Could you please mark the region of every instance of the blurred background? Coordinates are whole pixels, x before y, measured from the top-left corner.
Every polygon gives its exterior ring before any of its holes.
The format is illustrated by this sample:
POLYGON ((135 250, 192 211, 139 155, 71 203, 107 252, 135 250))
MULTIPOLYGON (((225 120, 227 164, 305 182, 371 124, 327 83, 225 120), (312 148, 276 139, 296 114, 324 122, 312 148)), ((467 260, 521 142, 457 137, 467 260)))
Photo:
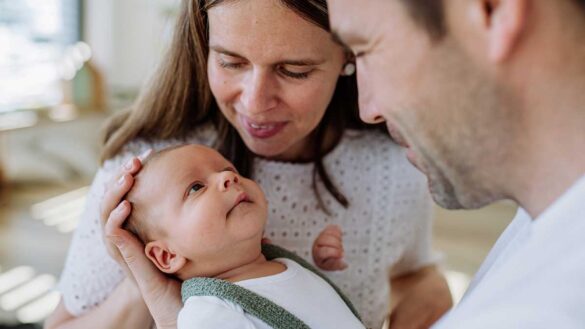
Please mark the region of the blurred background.
MULTIPOLYGON (((171 36, 173 22, 179 0, 0 0, 0 328, 37 328, 57 304, 58 295, 53 289, 61 272, 69 243, 84 205, 86 191, 97 168, 100 148, 100 129, 105 118, 130 104, 147 77, 153 70, 171 36)), ((514 215, 515 207, 510 203, 502 202, 479 211, 448 211, 436 208, 434 247, 444 255, 443 266, 456 301, 461 297, 470 279, 496 239, 514 215)))

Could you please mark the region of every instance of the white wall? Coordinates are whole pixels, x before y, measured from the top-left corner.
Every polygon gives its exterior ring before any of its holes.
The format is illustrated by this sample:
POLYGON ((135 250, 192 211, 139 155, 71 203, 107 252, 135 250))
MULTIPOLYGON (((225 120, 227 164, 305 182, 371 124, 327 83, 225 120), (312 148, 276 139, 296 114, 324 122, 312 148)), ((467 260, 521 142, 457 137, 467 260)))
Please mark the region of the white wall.
POLYGON ((92 47, 94 55, 93 59, 95 63, 105 76, 109 92, 137 90, 153 70, 163 53, 165 45, 170 41, 173 23, 173 19, 168 15, 168 11, 178 7, 179 0, 86 0, 85 17, 85 28, 84 32, 87 43, 92 47))

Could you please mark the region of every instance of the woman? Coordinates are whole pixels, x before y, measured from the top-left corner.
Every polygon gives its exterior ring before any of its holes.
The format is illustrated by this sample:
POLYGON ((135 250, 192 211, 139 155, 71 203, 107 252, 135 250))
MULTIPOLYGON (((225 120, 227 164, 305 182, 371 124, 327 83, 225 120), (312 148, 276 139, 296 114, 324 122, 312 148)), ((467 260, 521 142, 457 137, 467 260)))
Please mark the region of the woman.
POLYGON ((137 160, 128 160, 148 149, 186 142, 214 145, 235 164, 244 176, 250 176, 260 183, 267 195, 271 209, 266 234, 274 243, 294 251, 309 260, 312 240, 327 224, 335 223, 344 230, 345 261, 350 265, 343 271, 327 273, 349 296, 369 327, 379 327, 388 311, 388 282, 392 278, 395 309, 393 323, 430 324, 450 306, 450 296, 444 280, 434 267, 430 246, 430 203, 424 178, 410 166, 397 146, 377 129, 363 127, 357 116, 357 96, 350 55, 330 39, 325 1, 276 0, 184 1, 170 52, 152 81, 131 110, 114 118, 108 126, 103 157, 105 161, 92 186, 85 215, 75 235, 61 281, 62 302, 46 326, 52 328, 89 327, 143 328, 152 322, 142 296, 159 327, 172 327, 180 301, 176 283, 149 270, 139 247, 118 227, 131 210, 116 206, 133 183, 132 176, 141 166, 137 160), (109 257, 101 239, 100 217, 117 234, 115 242, 120 244, 141 292, 131 279, 125 278, 124 269, 109 257), (103 199, 100 213, 97 205, 103 199))

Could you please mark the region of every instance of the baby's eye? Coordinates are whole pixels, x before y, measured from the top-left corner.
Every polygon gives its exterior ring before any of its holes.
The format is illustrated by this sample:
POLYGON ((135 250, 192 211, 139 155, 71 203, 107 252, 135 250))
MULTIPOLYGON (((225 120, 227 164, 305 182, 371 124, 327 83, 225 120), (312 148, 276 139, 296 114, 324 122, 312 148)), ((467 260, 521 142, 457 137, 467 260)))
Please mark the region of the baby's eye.
POLYGON ((204 184, 198 183, 194 183, 190 188, 188 192, 188 195, 190 195, 197 192, 206 186, 202 185, 204 184))

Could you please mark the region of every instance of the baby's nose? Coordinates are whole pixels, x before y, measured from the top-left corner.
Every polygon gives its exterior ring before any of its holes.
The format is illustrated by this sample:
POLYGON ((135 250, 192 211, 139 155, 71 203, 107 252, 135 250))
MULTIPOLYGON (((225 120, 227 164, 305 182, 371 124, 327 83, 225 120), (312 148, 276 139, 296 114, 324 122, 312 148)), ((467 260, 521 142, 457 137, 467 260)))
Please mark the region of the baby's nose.
POLYGON ((227 172, 223 172, 220 181, 221 186, 219 187, 223 190, 227 190, 232 184, 236 184, 239 183, 239 179, 236 173, 229 171, 225 171, 227 172))

